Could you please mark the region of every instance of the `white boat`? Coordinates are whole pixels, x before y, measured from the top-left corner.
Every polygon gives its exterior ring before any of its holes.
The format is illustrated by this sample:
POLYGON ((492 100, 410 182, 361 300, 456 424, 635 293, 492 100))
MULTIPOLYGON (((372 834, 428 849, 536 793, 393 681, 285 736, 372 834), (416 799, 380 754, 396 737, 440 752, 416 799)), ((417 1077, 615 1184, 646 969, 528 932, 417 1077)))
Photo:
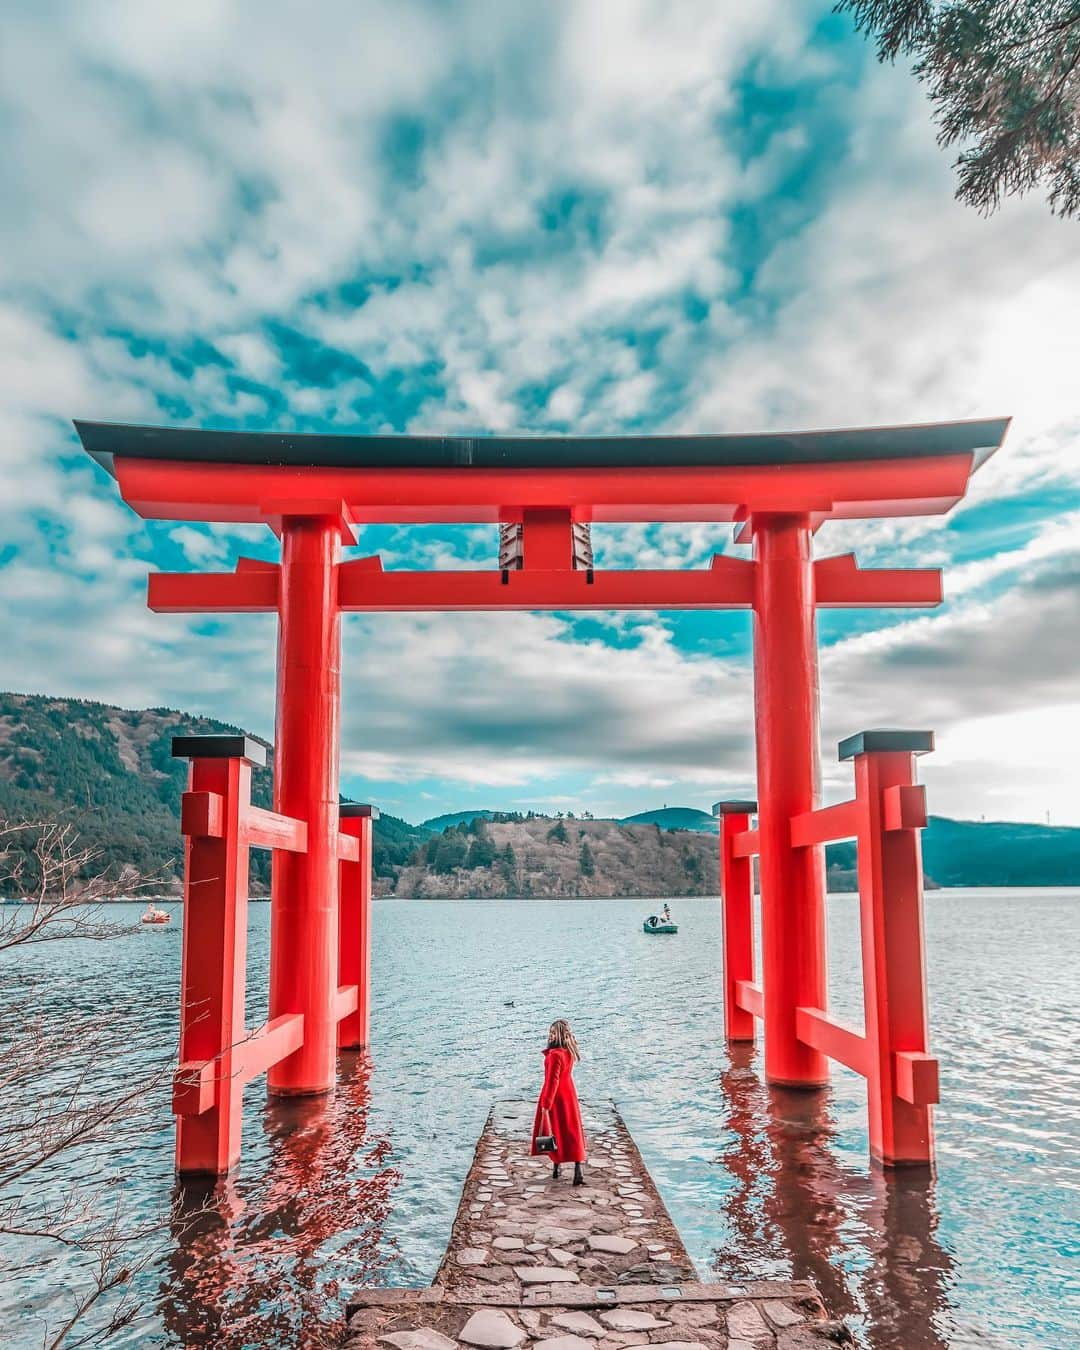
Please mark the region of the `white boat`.
POLYGON ((666 920, 656 915, 650 915, 643 923, 643 931, 647 934, 676 934, 679 926, 670 920, 666 920))

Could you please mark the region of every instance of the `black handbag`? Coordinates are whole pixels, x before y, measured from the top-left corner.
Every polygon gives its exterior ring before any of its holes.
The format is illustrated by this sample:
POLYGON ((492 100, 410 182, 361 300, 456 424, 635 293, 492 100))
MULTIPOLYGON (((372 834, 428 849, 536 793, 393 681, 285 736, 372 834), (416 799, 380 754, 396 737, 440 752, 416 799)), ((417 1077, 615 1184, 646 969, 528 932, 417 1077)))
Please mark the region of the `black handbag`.
MULTIPOLYGON (((546 1153, 555 1152, 557 1147, 555 1138, 553 1133, 544 1134, 539 1134, 535 1137, 534 1146, 537 1152, 546 1153)), ((550 1113, 544 1111, 544 1116, 548 1118, 548 1127, 550 1132, 550 1113)))

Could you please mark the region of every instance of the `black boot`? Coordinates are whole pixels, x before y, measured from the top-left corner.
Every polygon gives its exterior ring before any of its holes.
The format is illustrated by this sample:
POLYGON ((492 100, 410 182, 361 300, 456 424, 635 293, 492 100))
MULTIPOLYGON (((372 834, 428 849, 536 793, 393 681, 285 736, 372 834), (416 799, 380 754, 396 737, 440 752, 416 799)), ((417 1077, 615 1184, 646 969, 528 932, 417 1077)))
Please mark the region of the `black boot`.
POLYGON ((585 1184, 585 1180, 582 1171, 582 1167, 580 1163, 575 1163, 573 1181, 573 1186, 580 1186, 585 1184))
POLYGON ((554 1179, 558 1179, 560 1175, 560 1166, 557 1162, 553 1165, 552 1178, 554 1179))

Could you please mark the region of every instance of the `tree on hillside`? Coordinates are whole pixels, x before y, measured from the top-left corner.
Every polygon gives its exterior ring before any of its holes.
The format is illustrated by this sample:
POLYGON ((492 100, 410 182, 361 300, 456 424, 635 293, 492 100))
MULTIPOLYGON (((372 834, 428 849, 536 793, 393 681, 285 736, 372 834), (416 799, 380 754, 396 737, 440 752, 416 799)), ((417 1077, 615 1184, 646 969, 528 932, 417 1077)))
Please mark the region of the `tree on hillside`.
POLYGON ((582 844, 580 854, 580 870, 583 876, 587 876, 592 877, 595 873, 595 863, 593 854, 587 839, 582 844))
POLYGON ((702 884, 703 880, 701 861, 698 855, 690 851, 689 847, 683 846, 683 868, 689 880, 689 885, 692 894, 694 889, 702 884))
POLYGON ((565 827, 561 816, 547 833, 547 840, 564 844, 568 842, 568 835, 565 827))
POLYGON ((857 29, 875 36, 880 61, 913 58, 913 72, 927 87, 938 125, 938 141, 943 147, 959 146, 957 199, 988 215, 999 207, 1003 198, 1044 186, 1052 212, 1067 218, 1080 212, 1080 4, 1072 0, 840 0, 835 9, 852 13, 857 29))
POLYGON ((429 847, 428 858, 433 871, 440 874, 445 874, 465 865, 466 859, 469 849, 469 843, 463 835, 455 830, 449 830, 444 834, 433 841, 429 847))
POLYGON ((496 848, 489 834, 485 831, 476 834, 469 845, 464 866, 469 869, 490 867, 496 860, 497 853, 496 848))

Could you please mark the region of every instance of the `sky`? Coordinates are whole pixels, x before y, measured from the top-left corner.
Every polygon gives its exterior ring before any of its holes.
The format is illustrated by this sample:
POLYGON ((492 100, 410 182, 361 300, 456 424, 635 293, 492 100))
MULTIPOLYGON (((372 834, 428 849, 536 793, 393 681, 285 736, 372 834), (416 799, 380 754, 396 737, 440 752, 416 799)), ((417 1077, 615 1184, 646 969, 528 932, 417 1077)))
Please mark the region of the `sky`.
MULTIPOLYGON (((850 796, 850 765, 836 762, 837 740, 867 726, 933 727, 938 749, 919 763, 935 814, 1080 824, 1080 257, 1076 230, 1033 195, 986 219, 954 202, 951 155, 939 149, 924 93, 906 68, 881 66, 847 19, 810 0, 632 0, 290 3, 189 0, 184 4, 9 2, 0 62, 0 687, 208 713, 268 737, 273 728, 274 617, 153 616, 144 605, 148 570, 230 570, 239 553, 274 558, 278 543, 264 528, 142 522, 122 504, 113 481, 78 449, 71 418, 234 428, 358 432, 710 432, 787 429, 1013 415, 1007 444, 974 478, 967 499, 947 517, 826 524, 815 539, 818 556, 855 549, 863 565, 942 565, 948 600, 938 611, 828 611, 820 615, 823 785, 827 801, 850 796)), ((345 791, 413 821, 454 809, 589 809, 602 816, 753 793, 752 679, 748 614, 348 616, 345 621, 342 766, 345 791)), ((728 526, 596 526, 598 566, 704 567, 715 552, 745 555, 728 526)), ((495 566, 493 527, 362 529, 358 549, 397 567, 495 566)))

